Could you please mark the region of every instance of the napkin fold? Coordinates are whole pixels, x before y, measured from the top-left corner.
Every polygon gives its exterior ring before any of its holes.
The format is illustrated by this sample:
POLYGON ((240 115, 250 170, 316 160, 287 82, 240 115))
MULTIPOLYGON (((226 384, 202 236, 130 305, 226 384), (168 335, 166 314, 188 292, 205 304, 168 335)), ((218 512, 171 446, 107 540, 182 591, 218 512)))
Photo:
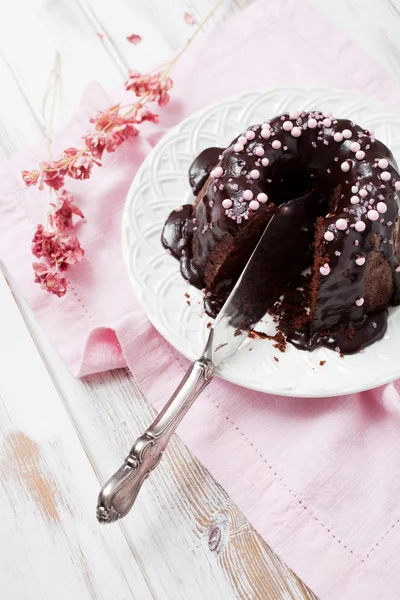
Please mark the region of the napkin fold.
MULTIPOLYGON (((287 85, 317 85, 355 90, 384 101, 392 108, 400 108, 400 87, 311 5, 293 0, 259 0, 208 36, 193 43, 175 69, 171 103, 161 111, 159 127, 147 127, 144 134, 124 144, 117 152, 104 156, 103 168, 94 170, 90 181, 67 182, 86 218, 78 227, 78 235, 87 254, 81 264, 67 272, 72 283, 69 292, 61 300, 43 292, 32 281, 30 242, 37 223, 42 220, 48 198, 46 193, 23 187, 20 170, 33 167, 48 154, 44 142, 0 165, 0 256, 62 358, 78 376, 128 365, 146 396, 159 410, 182 377, 188 362, 158 335, 139 307, 125 273, 120 244, 121 215, 126 193, 139 165, 163 133, 193 111, 225 97, 259 87, 287 85)), ((323 600, 392 600, 399 596, 400 574, 396 561, 400 550, 400 424, 399 419, 400 381, 371 391, 337 398, 313 399, 284 398, 246 390, 222 381, 215 381, 195 404, 178 429, 181 436, 268 543, 297 574, 323 600)), ((88 127, 88 117, 95 111, 112 105, 120 94, 107 95, 97 83, 89 85, 74 118, 54 142, 54 155, 70 145, 76 145, 88 127)))

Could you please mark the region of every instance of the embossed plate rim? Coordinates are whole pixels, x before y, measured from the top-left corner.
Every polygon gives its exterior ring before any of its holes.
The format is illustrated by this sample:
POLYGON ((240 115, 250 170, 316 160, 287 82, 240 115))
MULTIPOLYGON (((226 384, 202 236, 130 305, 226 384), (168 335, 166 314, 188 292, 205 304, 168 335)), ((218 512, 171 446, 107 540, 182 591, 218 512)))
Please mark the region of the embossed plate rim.
MULTIPOLYGON (((349 115, 357 120, 353 113, 362 110, 369 113, 368 124, 363 117, 359 122, 366 126, 377 120, 378 137, 386 137, 379 134, 379 122, 394 130, 398 127, 400 157, 400 118, 379 102, 345 90, 311 87, 286 87, 252 90, 213 104, 192 114, 167 133, 146 158, 140 167, 128 192, 123 213, 122 228, 122 242, 123 254, 130 280, 137 297, 150 322, 169 343, 192 361, 200 355, 206 334, 205 319, 200 319, 194 308, 188 314, 183 292, 190 290, 191 297, 199 298, 199 292, 193 288, 188 288, 182 278, 176 280, 179 291, 176 295, 177 310, 172 321, 165 327, 160 316, 167 302, 162 294, 157 295, 138 273, 141 267, 146 268, 148 263, 133 253, 140 251, 142 243, 151 248, 147 238, 142 236, 144 230, 134 232, 135 226, 131 215, 140 216, 144 198, 138 194, 141 178, 146 178, 146 187, 153 191, 158 188, 158 183, 168 172, 162 162, 179 142, 180 133, 190 126, 190 144, 194 150, 198 135, 205 134, 208 119, 216 113, 239 107, 241 114, 251 111, 250 99, 258 106, 265 101, 265 113, 271 116, 297 107, 287 99, 297 94, 303 97, 306 106, 324 103, 341 101, 349 115), (178 327, 192 325, 191 333, 198 327, 202 338, 194 341, 172 330, 173 325, 178 327), (157 177, 153 181, 149 176, 149 171, 153 165, 157 165, 157 177), (154 294, 155 307, 149 301, 148 294, 154 294), (199 123, 203 129, 198 132, 194 125, 199 123)), ((332 351, 322 348, 310 353, 300 351, 289 345, 286 354, 277 353, 268 342, 257 340, 247 341, 238 354, 219 369, 217 376, 241 386, 263 392, 286 396, 309 397, 324 397, 353 393, 377 387, 400 377, 400 367, 384 353, 392 347, 393 351, 399 338, 394 329, 400 326, 400 308, 390 310, 388 332, 384 339, 367 348, 364 353, 341 358, 332 351), (289 370, 297 365, 300 379, 289 370), (329 368, 319 366, 319 360, 326 360, 329 368), (299 366, 309 367, 306 378, 299 366), (273 355, 279 355, 280 367, 273 359, 273 355), (248 349, 253 346, 252 358, 250 363, 248 349), (352 368, 356 376, 352 377, 352 368)), ((179 274, 179 262, 167 256, 164 283, 179 274)), ((147 236, 155 229, 160 236, 163 220, 152 219, 147 214, 147 236)), ((160 262, 166 254, 160 245, 147 259, 160 262)), ((187 171, 171 172, 176 178, 176 186, 183 185, 181 179, 187 180, 187 171)), ((238 123, 230 141, 242 128, 250 124, 250 119, 245 125, 238 123)), ((320 106, 319 108, 329 110, 335 107, 320 106)), ((155 196, 160 202, 163 198, 155 192, 155 196)), ((155 204, 149 201, 146 211, 155 204)), ((190 190, 188 182, 185 187, 189 196, 190 190)), ((213 129, 210 133, 212 139, 215 134, 213 129)), ((335 110, 343 115, 343 110, 335 110)))

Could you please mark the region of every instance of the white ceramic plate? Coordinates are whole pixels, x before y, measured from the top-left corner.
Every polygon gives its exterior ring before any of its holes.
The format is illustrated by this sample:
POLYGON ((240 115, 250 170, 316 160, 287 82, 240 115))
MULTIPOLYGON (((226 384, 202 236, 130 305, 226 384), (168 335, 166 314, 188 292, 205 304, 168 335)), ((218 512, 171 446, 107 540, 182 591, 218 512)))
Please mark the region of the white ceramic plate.
MULTIPOLYGON (((338 117, 346 117, 365 127, 374 127, 378 138, 390 147, 396 157, 400 158, 400 115, 391 114, 380 104, 361 96, 334 89, 281 88, 249 92, 213 105, 189 117, 167 134, 154 149, 141 166, 128 193, 123 217, 122 240, 124 258, 134 290, 148 318, 167 341, 189 359, 195 359, 202 353, 208 331, 206 325, 210 319, 204 314, 201 292, 189 286, 180 275, 178 261, 167 255, 160 242, 161 229, 168 215, 175 207, 194 200, 188 182, 188 169, 192 161, 200 151, 211 146, 226 147, 234 137, 247 127, 288 110, 328 110, 338 117), (186 292, 190 295, 190 307, 187 303, 186 292)), ((400 377, 400 307, 390 309, 388 329, 384 339, 367 348, 364 352, 342 358, 335 352, 322 348, 311 353, 297 350, 289 344, 285 353, 278 352, 269 340, 247 340, 238 352, 217 370, 220 377, 243 386, 266 392, 290 396, 327 396, 345 394, 375 387, 400 377), (320 361, 327 362, 320 367, 320 361)))

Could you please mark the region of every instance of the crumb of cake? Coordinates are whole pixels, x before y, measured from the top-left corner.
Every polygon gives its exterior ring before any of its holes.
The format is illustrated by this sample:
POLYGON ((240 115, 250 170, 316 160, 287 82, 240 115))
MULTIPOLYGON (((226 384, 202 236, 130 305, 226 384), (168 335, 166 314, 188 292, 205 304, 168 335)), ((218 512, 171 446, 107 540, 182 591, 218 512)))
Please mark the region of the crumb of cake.
POLYGON ((257 330, 252 330, 249 335, 254 339, 254 338, 265 339, 272 339, 271 336, 270 336, 263 332, 255 331, 257 330), (253 335, 250 335, 251 334, 253 335))
POLYGON ((253 330, 249 332, 249 337, 253 339, 257 338, 262 339, 268 339, 277 342, 272 346, 282 352, 286 352, 286 344, 287 344, 285 335, 281 331, 277 331, 276 335, 270 335, 263 332, 255 331, 257 330, 253 330))
POLYGON ((281 331, 278 331, 273 338, 276 342, 277 343, 273 345, 273 347, 278 349, 282 353, 286 351, 286 339, 284 335, 281 331))
POLYGON ((208 328, 210 328, 212 326, 211 322, 208 322, 206 326, 208 328))
POLYGON ((319 362, 320 366, 324 366, 326 362, 326 360, 322 360, 319 362))
POLYGON ((274 360, 277 362, 279 362, 279 358, 278 358, 274 356, 274 360))
POLYGON ((189 300, 186 301, 187 305, 189 305, 190 307, 191 304, 189 300))
POLYGON ((348 339, 353 340, 353 339, 355 335, 355 331, 354 329, 350 329, 345 332, 345 333, 348 338, 348 339))
POLYGON ((186 291, 185 296, 186 298, 190 298, 190 296, 186 291))
POLYGON ((344 355, 341 351, 340 354, 340 358, 344 358, 344 355))

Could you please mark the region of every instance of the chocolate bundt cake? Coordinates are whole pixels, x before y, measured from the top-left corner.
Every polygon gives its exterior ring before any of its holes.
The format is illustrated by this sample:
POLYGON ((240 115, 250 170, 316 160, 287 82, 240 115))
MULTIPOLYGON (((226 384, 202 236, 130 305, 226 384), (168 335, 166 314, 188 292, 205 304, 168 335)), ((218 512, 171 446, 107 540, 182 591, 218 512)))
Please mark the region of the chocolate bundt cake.
POLYGON ((196 198, 194 205, 186 205, 172 212, 164 226, 162 242, 180 262, 182 275, 192 284, 205 291, 206 311, 215 316, 238 278, 267 224, 282 204, 311 193, 320 204, 320 212, 315 221, 315 234, 306 265, 303 256, 299 257, 298 273, 310 265, 311 273, 300 281, 287 282, 290 286, 279 293, 307 288, 306 300, 308 304, 286 328, 287 339, 301 348, 311 350, 322 344, 345 353, 353 353, 379 339, 385 334, 388 306, 400 304, 400 250, 398 222, 400 179, 396 163, 389 149, 375 138, 372 131, 364 129, 345 119, 335 119, 329 112, 296 112, 284 114, 264 123, 250 127, 225 149, 211 148, 201 153, 190 168, 189 180, 196 198))

